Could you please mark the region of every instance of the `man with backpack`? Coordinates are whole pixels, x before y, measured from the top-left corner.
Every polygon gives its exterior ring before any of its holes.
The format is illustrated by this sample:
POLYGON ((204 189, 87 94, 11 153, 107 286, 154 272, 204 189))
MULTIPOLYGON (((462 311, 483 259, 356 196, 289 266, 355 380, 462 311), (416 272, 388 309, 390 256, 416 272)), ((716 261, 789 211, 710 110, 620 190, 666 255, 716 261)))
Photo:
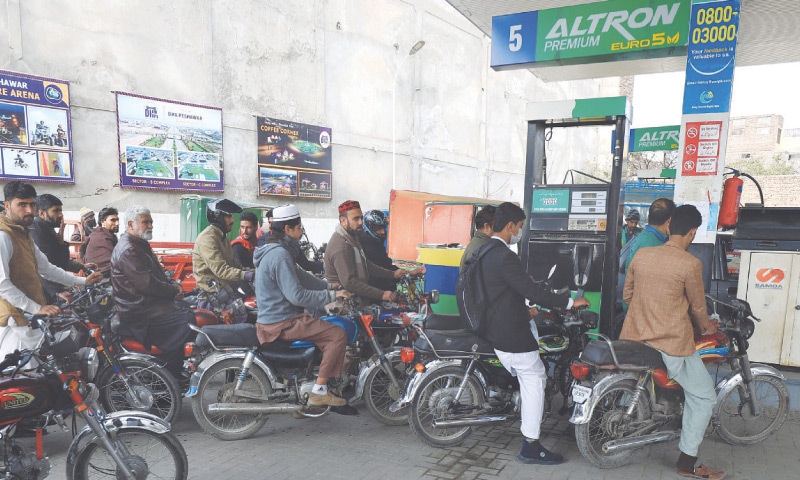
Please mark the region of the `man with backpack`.
POLYGON ((531 329, 531 318, 525 299, 540 305, 553 308, 577 308, 590 306, 585 298, 571 299, 569 293, 555 294, 533 281, 523 267, 521 260, 509 247, 520 241, 526 217, 524 211, 517 205, 507 202, 498 206, 494 214, 493 225, 493 235, 488 243, 479 249, 474 256, 474 268, 484 287, 488 312, 480 320, 479 332, 490 341, 498 358, 507 370, 518 378, 520 385, 523 444, 518 459, 525 463, 551 465, 562 463, 563 457, 546 449, 539 441, 540 427, 543 412, 546 371, 540 358, 538 340, 531 329))

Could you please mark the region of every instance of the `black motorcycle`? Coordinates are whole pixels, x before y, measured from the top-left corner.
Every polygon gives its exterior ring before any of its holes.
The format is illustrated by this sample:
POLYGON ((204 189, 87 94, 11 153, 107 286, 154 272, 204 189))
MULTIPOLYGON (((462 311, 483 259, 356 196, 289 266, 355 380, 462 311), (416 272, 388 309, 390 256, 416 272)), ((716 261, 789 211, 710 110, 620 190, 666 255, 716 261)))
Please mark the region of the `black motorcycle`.
MULTIPOLYGON (((392 405, 391 409, 400 409, 410 404, 409 422, 412 430, 428 445, 439 447, 459 445, 470 435, 473 426, 519 419, 520 408, 519 382, 502 365, 488 341, 469 330, 456 330, 440 331, 419 329, 419 338, 415 341, 413 350, 407 349, 400 354, 407 363, 413 363, 414 374, 407 382, 403 397, 392 405)), ((572 381, 569 365, 582 351, 584 332, 597 325, 598 314, 578 309, 564 311, 553 309, 541 312, 535 319, 540 347, 539 353, 548 374, 545 396, 545 416, 549 413, 554 397, 560 392, 564 398, 562 411, 566 412, 571 405, 570 392, 572 381)))

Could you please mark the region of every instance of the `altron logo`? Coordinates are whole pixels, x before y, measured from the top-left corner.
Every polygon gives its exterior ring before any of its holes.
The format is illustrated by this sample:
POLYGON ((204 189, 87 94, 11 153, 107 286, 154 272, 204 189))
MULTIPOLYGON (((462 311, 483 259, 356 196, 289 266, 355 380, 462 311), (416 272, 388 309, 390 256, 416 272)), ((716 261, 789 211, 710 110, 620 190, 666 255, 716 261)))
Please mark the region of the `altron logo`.
POLYGON ((768 289, 782 289, 783 287, 782 283, 785 277, 784 271, 780 269, 770 268, 762 268, 757 271, 755 277, 757 281, 754 286, 755 288, 768 289))

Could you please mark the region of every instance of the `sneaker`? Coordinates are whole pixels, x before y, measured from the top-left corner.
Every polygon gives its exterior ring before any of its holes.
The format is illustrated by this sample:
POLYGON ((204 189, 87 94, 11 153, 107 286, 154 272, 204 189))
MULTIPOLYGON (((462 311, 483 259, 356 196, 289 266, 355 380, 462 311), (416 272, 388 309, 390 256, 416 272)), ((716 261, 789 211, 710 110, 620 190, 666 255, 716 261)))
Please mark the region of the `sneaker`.
POLYGON ((549 451, 538 442, 532 444, 523 439, 523 445, 520 453, 517 458, 522 462, 528 464, 551 465, 555 465, 563 463, 564 459, 562 455, 549 451))
POLYGON ((324 394, 320 394, 310 393, 308 400, 308 405, 313 406, 342 406, 346 405, 346 400, 333 394, 329 391, 324 394))
POLYGON ((715 470, 709 467, 704 465, 699 466, 694 468, 694 472, 682 470, 678 470, 678 474, 685 477, 701 479, 708 480, 721 480, 726 477, 726 472, 722 471, 715 470))

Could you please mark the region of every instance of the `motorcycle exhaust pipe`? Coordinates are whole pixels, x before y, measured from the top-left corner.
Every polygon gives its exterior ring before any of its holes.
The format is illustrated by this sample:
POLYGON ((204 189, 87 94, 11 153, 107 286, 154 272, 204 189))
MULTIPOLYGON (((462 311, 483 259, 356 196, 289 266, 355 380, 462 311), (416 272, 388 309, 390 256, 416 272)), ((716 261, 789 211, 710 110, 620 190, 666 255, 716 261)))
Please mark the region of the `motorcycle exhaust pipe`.
POLYGON ((486 415, 474 417, 448 420, 434 420, 432 424, 434 428, 444 428, 468 426, 475 426, 493 423, 502 422, 508 419, 508 415, 486 415))
POLYGON ((207 405, 209 413, 236 415, 235 414, 262 414, 285 413, 300 410, 303 406, 296 404, 287 404, 289 403, 277 404, 243 403, 215 403, 207 405))
POLYGON ((660 432, 628 439, 614 440, 605 443, 602 447, 603 452, 609 454, 617 453, 623 451, 639 448, 649 444, 667 441, 670 441, 678 437, 677 432, 660 432))

